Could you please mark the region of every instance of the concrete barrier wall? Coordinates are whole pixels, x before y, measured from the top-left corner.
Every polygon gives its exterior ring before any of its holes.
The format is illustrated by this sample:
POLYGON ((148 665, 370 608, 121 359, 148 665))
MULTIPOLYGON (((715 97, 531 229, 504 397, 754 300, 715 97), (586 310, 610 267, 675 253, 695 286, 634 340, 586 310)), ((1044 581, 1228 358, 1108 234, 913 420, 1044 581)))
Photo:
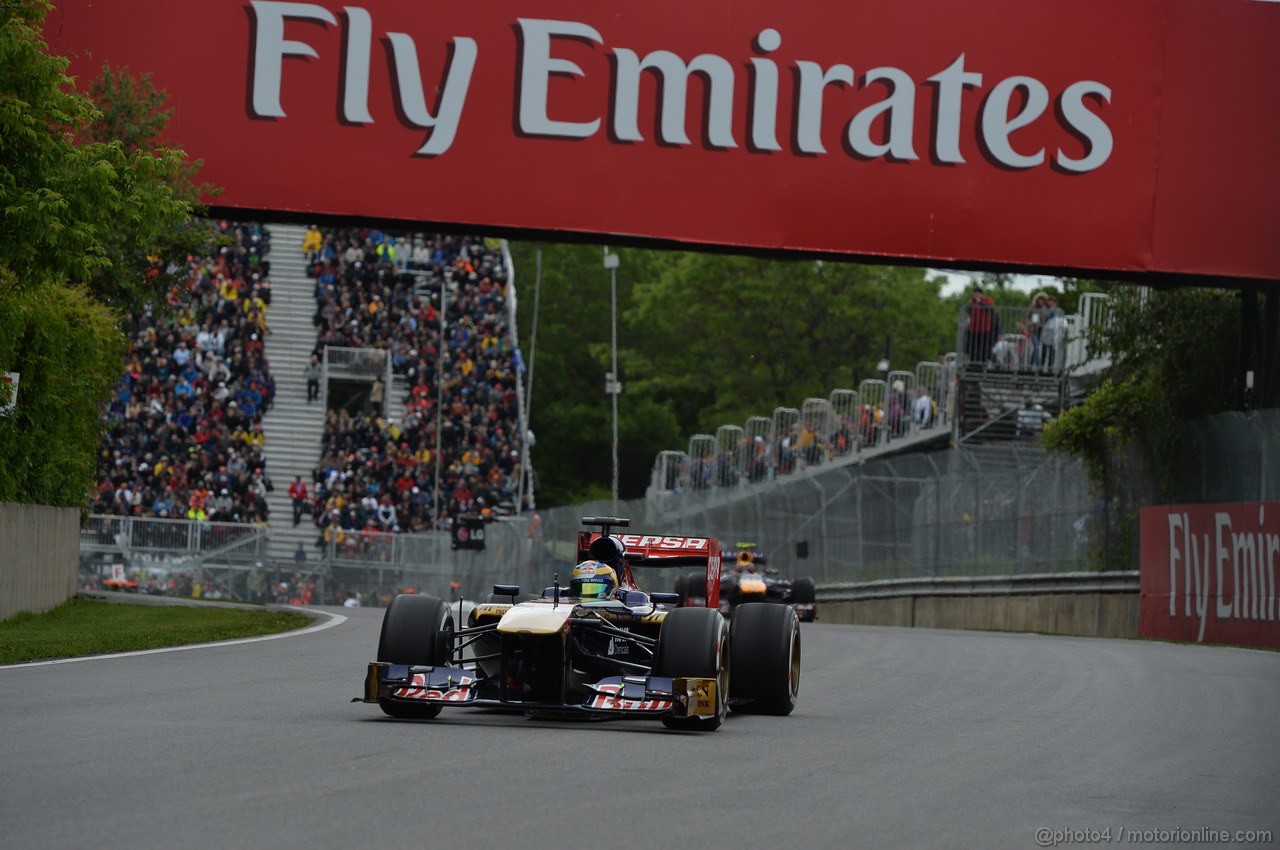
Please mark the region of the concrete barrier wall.
POLYGON ((1135 593, 1079 593, 1075 594, 1040 594, 985 596, 926 596, 819 603, 820 622, 868 625, 1023 632, 1115 638, 1137 636, 1139 596, 1135 593))
POLYGON ((20 612, 44 613, 75 595, 77 584, 80 513, 77 509, 7 503, 0 503, 0 621, 20 612))

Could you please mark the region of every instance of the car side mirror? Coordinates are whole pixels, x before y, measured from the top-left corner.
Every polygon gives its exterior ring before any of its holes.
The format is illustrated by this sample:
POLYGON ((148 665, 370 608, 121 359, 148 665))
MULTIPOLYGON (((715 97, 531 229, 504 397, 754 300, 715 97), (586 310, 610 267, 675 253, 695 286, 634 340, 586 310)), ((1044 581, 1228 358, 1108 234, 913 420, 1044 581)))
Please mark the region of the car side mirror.
POLYGON ((650 594, 650 600, 656 604, 665 604, 674 605, 679 603, 680 599, 679 593, 655 592, 650 594))
POLYGON ((520 589, 518 585, 510 585, 496 584, 492 586, 494 595, 515 597, 519 595, 520 589))

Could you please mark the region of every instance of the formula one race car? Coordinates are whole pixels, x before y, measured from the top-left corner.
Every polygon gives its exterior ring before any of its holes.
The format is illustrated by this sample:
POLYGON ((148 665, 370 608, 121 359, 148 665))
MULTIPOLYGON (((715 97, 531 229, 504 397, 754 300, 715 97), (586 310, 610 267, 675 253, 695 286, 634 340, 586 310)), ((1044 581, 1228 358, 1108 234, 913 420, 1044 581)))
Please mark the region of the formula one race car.
POLYGON ((600 532, 578 532, 578 563, 567 586, 557 580, 539 598, 518 603, 519 587, 495 584, 493 600, 476 605, 464 626, 455 626, 458 607, 425 595, 399 594, 385 612, 377 657, 368 667, 362 702, 378 704, 388 716, 411 719, 435 718, 444 707, 478 706, 517 709, 538 716, 633 717, 659 718, 668 728, 712 731, 719 727, 730 709, 787 716, 794 708, 798 692, 801 654, 798 621, 790 606, 740 605, 731 625, 714 605, 719 586, 720 550, 715 538, 609 534, 611 528, 630 525, 623 517, 585 517, 584 525, 600 527, 600 532), (713 602, 711 608, 675 608, 676 595, 641 591, 635 582, 633 569, 687 566, 700 565, 713 602))
MULTIPOLYGON (((812 622, 817 618, 816 587, 812 578, 800 578, 793 581, 779 576, 777 569, 767 565, 765 556, 756 551, 756 543, 737 543, 739 553, 733 569, 723 573, 720 580, 718 606, 720 611, 728 617, 734 616, 736 609, 743 603, 766 602, 792 605, 800 622, 812 622)), ((710 604, 703 594, 700 578, 697 574, 677 578, 675 590, 683 607, 702 607, 710 604)))

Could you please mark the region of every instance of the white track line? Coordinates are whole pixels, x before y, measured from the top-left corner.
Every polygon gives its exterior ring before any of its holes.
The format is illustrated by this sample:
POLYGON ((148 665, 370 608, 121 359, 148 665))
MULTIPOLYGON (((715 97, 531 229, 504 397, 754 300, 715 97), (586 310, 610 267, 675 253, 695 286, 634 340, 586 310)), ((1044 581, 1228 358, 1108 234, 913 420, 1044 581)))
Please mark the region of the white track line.
POLYGON ((307 608, 291 607, 291 610, 304 611, 329 618, 328 621, 302 629, 249 638, 185 645, 119 653, 66 658, 7 665, 0 665, 0 670, 22 669, 89 661, 135 657, 154 654, 238 645, 303 635, 322 631, 342 624, 348 619, 346 616, 307 608))

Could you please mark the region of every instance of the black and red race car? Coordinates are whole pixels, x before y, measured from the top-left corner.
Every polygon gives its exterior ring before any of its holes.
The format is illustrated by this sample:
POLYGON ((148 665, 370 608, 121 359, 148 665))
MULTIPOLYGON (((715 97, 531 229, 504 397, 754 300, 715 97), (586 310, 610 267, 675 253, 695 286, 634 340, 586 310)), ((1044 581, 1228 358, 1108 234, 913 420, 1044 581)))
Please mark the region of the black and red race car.
POLYGON ((578 597, 558 578, 536 598, 518 602, 520 587, 495 584, 493 600, 476 605, 463 624, 460 607, 426 595, 398 595, 385 612, 376 661, 368 664, 362 702, 377 703, 388 716, 410 719, 435 718, 445 707, 499 707, 545 716, 644 717, 660 719, 669 728, 710 731, 719 727, 730 709, 778 715, 791 714, 798 694, 801 655, 798 619, 790 606, 740 604, 731 624, 717 608, 721 553, 716 539, 658 535, 610 534, 611 529, 630 525, 624 517, 585 517, 583 523, 601 530, 578 532, 578 571, 607 567, 618 576, 617 587, 601 598, 587 598, 584 585, 578 597), (678 608, 675 594, 643 592, 635 580, 636 570, 698 566, 712 607, 678 608))
POLYGON ((739 551, 736 561, 731 569, 723 571, 719 581, 717 602, 711 602, 698 574, 683 575, 676 579, 675 592, 680 598, 682 607, 710 607, 715 604, 726 617, 732 617, 739 606, 745 603, 763 602, 790 605, 801 622, 812 622, 817 618, 816 585, 812 578, 786 579, 779 575, 777 569, 767 565, 766 557, 757 551, 757 544, 744 542, 736 544, 739 551))

